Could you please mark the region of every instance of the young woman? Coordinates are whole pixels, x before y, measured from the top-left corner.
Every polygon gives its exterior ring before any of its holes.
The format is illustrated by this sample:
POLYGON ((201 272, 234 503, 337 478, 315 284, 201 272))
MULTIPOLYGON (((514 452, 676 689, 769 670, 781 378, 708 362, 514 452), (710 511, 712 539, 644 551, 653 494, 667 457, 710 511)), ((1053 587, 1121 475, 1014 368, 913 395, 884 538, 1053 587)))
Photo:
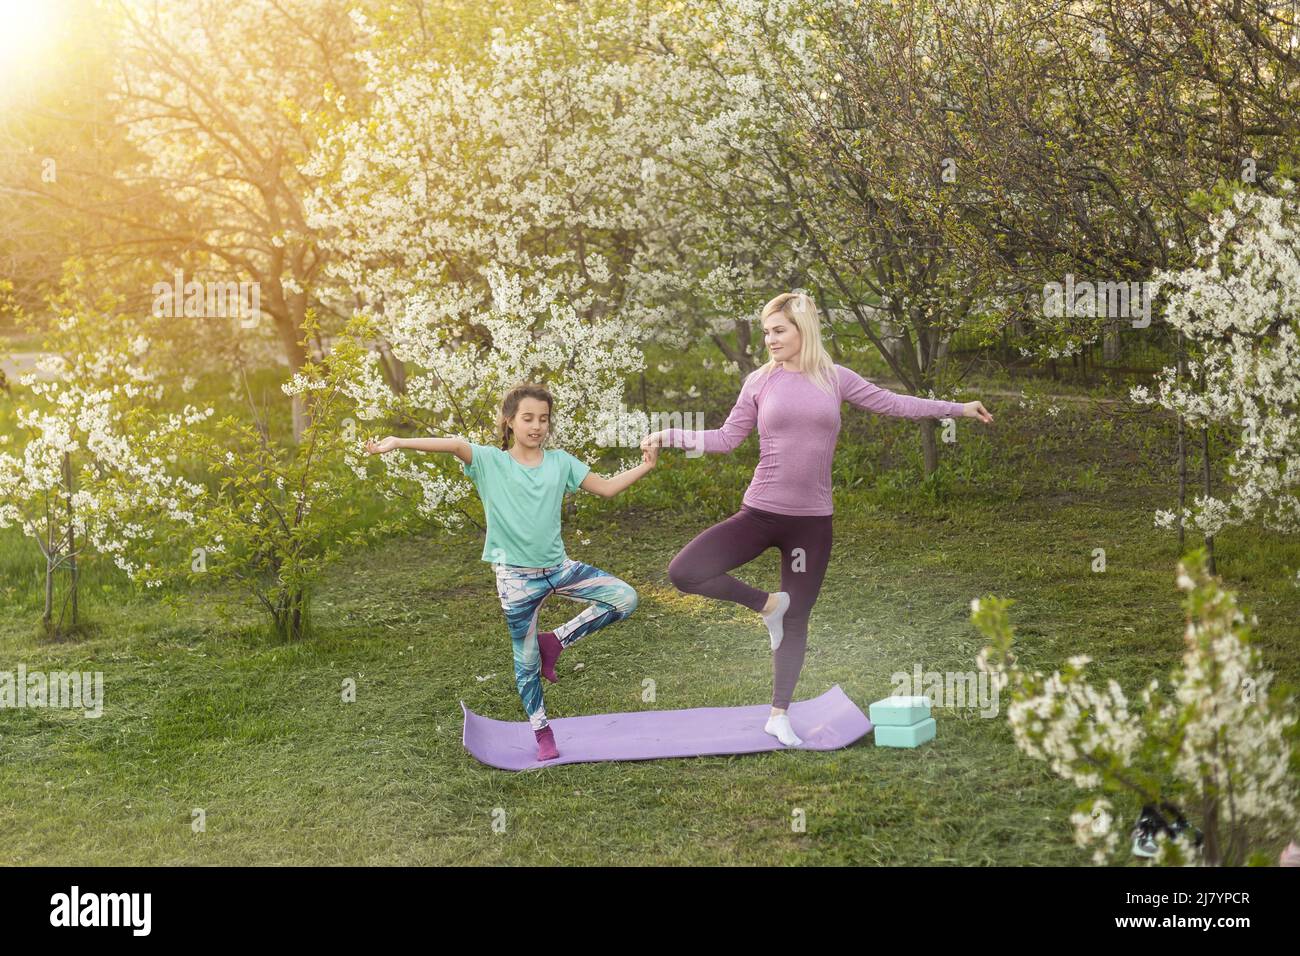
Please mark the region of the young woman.
POLYGON ((899 417, 973 417, 990 424, 993 418, 979 401, 956 403, 900 395, 873 385, 848 368, 834 364, 822 345, 817 307, 807 295, 787 292, 769 301, 761 314, 770 361, 747 377, 734 408, 721 428, 697 432, 675 428, 651 434, 642 441, 643 450, 661 446, 701 448, 706 452, 731 452, 759 425, 760 460, 738 513, 699 534, 669 563, 669 578, 677 589, 742 604, 760 614, 770 634, 774 676, 772 708, 764 729, 789 747, 801 744, 786 715, 805 657, 809 617, 826 572, 832 541, 831 465, 840 426, 840 404, 845 401, 876 413, 899 417), (772 594, 758 590, 727 573, 752 560, 772 546, 781 551, 781 590, 772 594))
POLYGON ((603 497, 612 497, 655 468, 658 449, 645 449, 642 463, 609 479, 591 473, 590 467, 561 449, 544 449, 552 413, 552 395, 537 384, 514 387, 503 399, 497 424, 502 447, 474 444, 458 438, 387 438, 366 443, 366 451, 377 455, 399 448, 452 453, 462 461, 462 472, 472 478, 483 504, 488 528, 481 558, 495 567, 498 592, 512 640, 516 686, 537 740, 539 761, 560 756, 544 708, 540 675, 556 683, 555 663, 562 651, 590 633, 629 616, 638 604, 637 591, 616 576, 568 557, 562 542, 560 512, 563 496, 580 488, 603 497), (536 633, 540 605, 553 593, 591 605, 552 632, 536 633))

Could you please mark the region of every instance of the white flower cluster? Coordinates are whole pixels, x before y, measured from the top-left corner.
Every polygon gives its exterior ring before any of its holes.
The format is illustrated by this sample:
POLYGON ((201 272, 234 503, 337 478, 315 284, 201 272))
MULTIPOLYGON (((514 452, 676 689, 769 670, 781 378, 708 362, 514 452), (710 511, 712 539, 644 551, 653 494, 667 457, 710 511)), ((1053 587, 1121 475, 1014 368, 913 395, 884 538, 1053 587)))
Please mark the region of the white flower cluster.
POLYGON ((1095 754, 1103 752, 1127 765, 1142 740, 1141 719, 1130 712, 1121 688, 1114 680, 1108 681, 1106 693, 1101 693, 1083 680, 1083 670, 1090 659, 1082 657, 1072 658, 1064 676, 1059 670, 1044 680, 1038 675, 1037 692, 1014 700, 1007 710, 1009 722, 1018 744, 1026 753, 1048 762, 1054 772, 1085 790, 1100 785, 1103 776, 1091 759, 1095 754))
MULTIPOLYGON (((1228 468, 1233 487, 1226 498, 1203 496, 1183 516, 1208 534, 1258 518, 1267 526, 1285 532, 1300 532, 1300 417, 1295 412, 1300 399, 1300 210, 1290 180, 1278 183, 1282 196, 1271 196, 1258 189, 1243 189, 1234 196, 1233 205, 1211 220, 1207 238, 1196 245, 1201 264, 1181 271, 1155 273, 1155 288, 1170 288, 1165 318, 1193 344, 1188 362, 1188 380, 1179 383, 1176 368, 1162 369, 1154 396, 1146 387, 1136 387, 1129 393, 1134 402, 1163 405, 1193 424, 1231 423, 1241 435, 1228 468)), ((1177 515, 1163 510, 1156 515, 1156 526, 1168 527, 1177 515)))

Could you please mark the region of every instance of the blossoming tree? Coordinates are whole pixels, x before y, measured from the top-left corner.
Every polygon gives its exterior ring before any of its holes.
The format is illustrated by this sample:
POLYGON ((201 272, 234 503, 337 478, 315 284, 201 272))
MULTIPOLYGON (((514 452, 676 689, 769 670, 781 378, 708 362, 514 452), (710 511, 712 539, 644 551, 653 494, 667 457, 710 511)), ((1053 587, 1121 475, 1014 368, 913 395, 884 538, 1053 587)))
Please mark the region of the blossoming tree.
POLYGON ((1300 531, 1300 231, 1300 209, 1291 180, 1274 181, 1276 195, 1257 188, 1239 188, 1210 223, 1207 236, 1196 245, 1197 264, 1182 270, 1158 272, 1152 281, 1167 291, 1166 320, 1185 335, 1189 348, 1185 379, 1172 366, 1161 371, 1154 395, 1144 386, 1132 390, 1134 401, 1162 404, 1195 425, 1225 424, 1239 434, 1229 466, 1233 487, 1218 496, 1205 489, 1190 508, 1156 513, 1158 528, 1189 520, 1209 537, 1224 527, 1259 519, 1265 526, 1289 533, 1300 531))
MULTIPOLYGON (((39 548, 45 563, 43 627, 50 638, 75 631, 78 625, 78 563, 94 552, 108 556, 132 579, 149 587, 159 584, 158 567, 138 555, 162 522, 193 522, 193 508, 206 490, 168 466, 176 461, 167 444, 212 413, 186 405, 180 412, 156 413, 144 403, 160 401, 163 391, 140 361, 150 344, 140 335, 113 348, 101 346, 92 351, 54 352, 41 360, 36 371, 20 377, 16 423, 26 440, 12 452, 0 449, 0 527, 16 527, 39 548), (69 583, 57 622, 54 617, 56 575, 66 569, 69 583)), ((64 317, 50 345, 72 345, 59 337, 76 331, 78 318, 64 317)), ((112 323, 112 316, 100 315, 99 323, 112 323)), ((11 435, 0 437, 7 446, 11 435)))
MULTIPOLYGON (((323 181, 309 205, 309 223, 325 235, 333 274, 359 295, 363 313, 348 331, 357 342, 382 338, 409 373, 398 389, 386 389, 383 365, 368 356, 352 370, 351 396, 361 420, 394 419, 440 434, 452 433, 488 442, 500 394, 520 380, 545 380, 557 398, 555 440, 576 449, 596 444, 616 418, 644 421, 644 413, 623 409, 625 378, 643 367, 638 345, 649 338, 681 342, 683 329, 670 306, 698 260, 691 258, 701 216, 684 214, 661 160, 695 124, 682 102, 690 99, 701 76, 653 49, 671 19, 635 6, 585 4, 577 11, 551 7, 509 32, 497 25, 483 52, 448 46, 400 23, 357 20, 372 42, 363 55, 372 96, 365 114, 328 134, 304 172, 323 181)), ((380 467, 399 482, 415 482, 421 515, 454 522, 463 516, 442 508, 463 498, 464 486, 447 474, 447 462, 385 456, 380 467)))
POLYGON ((1053 772, 1084 790, 1099 791, 1072 815, 1078 846, 1094 847, 1093 862, 1104 863, 1119 847, 1114 806, 1107 794, 1122 793, 1145 805, 1169 802, 1195 812, 1205 836, 1201 847, 1186 839, 1161 841, 1158 861, 1237 865, 1273 855, 1252 856, 1262 838, 1283 842, 1300 832, 1300 789, 1295 771, 1297 718, 1294 699, 1277 693, 1252 641, 1251 626, 1259 622, 1239 609, 1234 595, 1206 572, 1203 548, 1178 563, 1177 584, 1186 594, 1185 652, 1163 687, 1157 678, 1141 691, 1135 706, 1113 678, 1103 690, 1086 680, 1087 655, 1077 655, 1049 676, 1023 669, 1012 652, 1014 637, 1005 612, 1012 602, 990 596, 972 601, 972 622, 992 642, 979 653, 978 664, 1002 688, 1010 688, 1008 720, 1020 750, 1049 764, 1053 772))

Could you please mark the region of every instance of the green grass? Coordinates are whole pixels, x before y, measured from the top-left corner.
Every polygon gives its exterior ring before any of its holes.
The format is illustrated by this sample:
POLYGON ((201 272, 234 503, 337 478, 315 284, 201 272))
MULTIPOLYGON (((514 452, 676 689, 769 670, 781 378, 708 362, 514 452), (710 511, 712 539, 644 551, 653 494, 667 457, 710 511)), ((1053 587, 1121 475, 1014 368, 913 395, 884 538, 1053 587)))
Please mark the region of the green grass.
MULTIPOLYGON (((0 862, 23 864, 307 863, 392 864, 1084 864, 1088 854, 1073 846, 1068 817, 1081 795, 1015 748, 1005 718, 940 708, 938 739, 913 752, 877 748, 868 739, 844 750, 557 767, 516 775, 483 767, 463 751, 459 701, 494 719, 522 720, 502 615, 477 534, 400 538, 330 568, 316 593, 314 639, 280 646, 258 635, 259 618, 234 595, 182 594, 178 611, 129 591, 112 568, 87 571, 83 610, 96 626, 90 639, 49 645, 34 638, 35 561, 13 532, 0 532, 0 591, 10 612, 0 622, 0 668, 103 670, 104 717, 37 709, 0 712, 0 862), (356 703, 340 700, 346 678, 357 681, 356 703), (206 811, 206 832, 190 829, 194 808, 206 811), (806 833, 791 830, 794 810, 806 813, 806 833), (493 831, 494 812, 504 812, 505 832, 493 831)), ((1076 652, 1092 655, 1096 674, 1132 689, 1167 671, 1182 653, 1181 593, 1175 588, 1176 538, 1152 528, 1152 512, 1173 501, 1172 449, 1148 418, 1068 409, 1054 419, 986 401, 999 421, 991 431, 964 422, 936 480, 921 482, 914 427, 846 410, 835 467, 836 513, 833 561, 816 610, 798 697, 813 696, 837 682, 862 706, 889 693, 895 671, 970 670, 984 640, 968 621, 970 598, 990 593, 1018 599, 1011 613, 1022 661, 1048 670, 1076 652), (1094 548, 1106 549, 1106 573, 1090 571, 1094 548)), ((770 694, 770 657, 762 624, 746 610, 678 593, 667 581, 666 564, 696 533, 737 508, 757 452, 754 438, 733 456, 687 460, 670 452, 658 471, 613 502, 584 496, 565 520, 569 554, 626 578, 642 595, 635 615, 574 645, 561 660, 561 684, 546 689, 551 716, 765 702, 770 694), (655 702, 640 699, 646 678, 656 682, 655 702)), ((1300 677, 1300 591, 1288 579, 1300 561, 1300 546, 1256 528, 1219 535, 1220 572, 1259 619, 1258 639, 1267 663, 1292 684, 1300 677)), ((759 588, 778 581, 775 551, 737 572, 759 588)), ((561 623, 578 605, 554 600, 543 609, 543 626, 561 623)))

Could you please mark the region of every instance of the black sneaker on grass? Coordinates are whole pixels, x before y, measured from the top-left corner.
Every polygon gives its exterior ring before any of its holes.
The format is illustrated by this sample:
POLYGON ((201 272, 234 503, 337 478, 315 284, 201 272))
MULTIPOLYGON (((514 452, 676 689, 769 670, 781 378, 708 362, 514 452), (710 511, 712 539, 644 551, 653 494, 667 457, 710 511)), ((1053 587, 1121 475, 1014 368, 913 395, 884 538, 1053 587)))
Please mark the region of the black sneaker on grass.
POLYGON ((1131 833, 1132 839, 1132 853, 1143 858, 1153 858, 1157 852, 1157 839, 1160 834, 1168 831, 1168 825, 1153 804, 1143 805, 1141 813, 1131 833))
POLYGON ((1151 859, 1157 854, 1159 838, 1162 834, 1171 840, 1184 841, 1199 849, 1203 841, 1203 832, 1189 823, 1176 805, 1163 801, 1159 806, 1173 822, 1169 822, 1153 804, 1144 805, 1132 833, 1132 851, 1134 855, 1151 859))

